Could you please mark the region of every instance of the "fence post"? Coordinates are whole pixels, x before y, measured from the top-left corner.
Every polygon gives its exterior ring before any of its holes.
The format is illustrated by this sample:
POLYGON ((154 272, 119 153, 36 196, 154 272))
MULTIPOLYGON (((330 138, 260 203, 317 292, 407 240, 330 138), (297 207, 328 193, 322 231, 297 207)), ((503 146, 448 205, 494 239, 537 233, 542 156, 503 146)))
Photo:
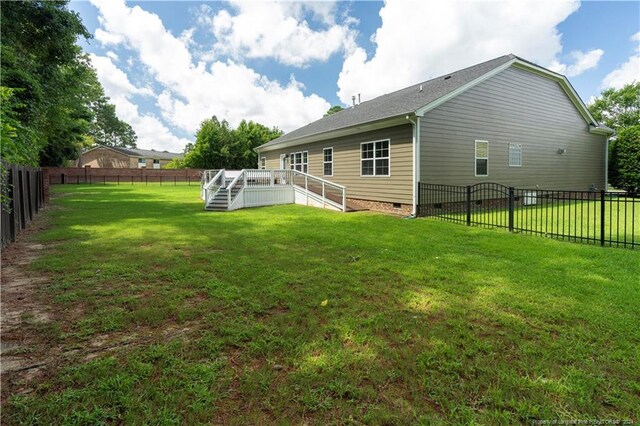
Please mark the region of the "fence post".
POLYGON ((467 184, 466 191, 466 220, 467 226, 471 226, 471 186, 467 184))
POLYGON ((513 187, 509 187, 509 219, 508 217, 509 222, 508 227, 509 225, 509 232, 513 232, 514 226, 514 189, 513 187))
POLYGON ((601 204, 600 207, 600 245, 603 246, 605 245, 605 210, 606 212, 605 205, 605 190, 601 190, 600 193, 601 204))
POLYGON ((416 216, 421 216, 421 182, 418 182, 417 189, 418 187, 417 201, 416 212, 416 216))

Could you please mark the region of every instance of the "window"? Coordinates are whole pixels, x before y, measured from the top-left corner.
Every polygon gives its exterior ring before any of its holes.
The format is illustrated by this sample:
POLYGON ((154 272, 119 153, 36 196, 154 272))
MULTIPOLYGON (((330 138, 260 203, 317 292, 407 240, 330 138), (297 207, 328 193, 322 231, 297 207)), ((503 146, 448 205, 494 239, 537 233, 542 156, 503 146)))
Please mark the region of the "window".
POLYGON ((489 150, 488 141, 475 140, 475 176, 488 176, 488 160, 489 150))
POLYGON ((260 164, 260 169, 266 169, 266 157, 261 157, 260 164))
POLYGON ((156 169, 160 169, 160 160, 158 159, 154 159, 153 162, 153 168, 156 169))
POLYGON ((333 148, 324 148, 323 151, 323 175, 326 176, 332 176, 333 174, 333 148))
POLYGON ((509 167, 522 167, 522 144, 518 144, 510 143, 508 148, 509 160, 509 167))
POLYGON ((299 171, 306 173, 308 172, 308 150, 303 152, 291 153, 290 158, 291 169, 299 171))
POLYGON ((138 158, 138 168, 145 168, 146 166, 146 159, 144 158, 138 158))
POLYGON ((367 142, 361 144, 361 176, 390 176, 390 140, 381 140, 383 141, 367 142))

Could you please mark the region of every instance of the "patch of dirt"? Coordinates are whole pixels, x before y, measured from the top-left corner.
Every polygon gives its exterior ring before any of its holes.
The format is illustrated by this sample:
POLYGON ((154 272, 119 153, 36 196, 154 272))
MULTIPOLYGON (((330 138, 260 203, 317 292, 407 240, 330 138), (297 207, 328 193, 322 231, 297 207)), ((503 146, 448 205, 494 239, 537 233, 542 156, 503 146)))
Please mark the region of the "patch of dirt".
POLYGON ((53 249, 57 243, 38 244, 35 240, 34 235, 48 227, 47 215, 42 212, 31 223, 28 228, 19 234, 17 241, 5 248, 1 253, 0 300, 0 368, 2 387, 0 403, 4 404, 11 395, 31 393, 39 380, 43 380, 61 366, 73 362, 84 362, 122 348, 183 337, 193 330, 194 324, 186 323, 165 325, 161 328, 155 327, 136 327, 134 331, 108 333, 92 336, 85 340, 64 340, 60 333, 82 316, 84 309, 80 306, 67 310, 61 310, 52 303, 52 296, 48 288, 52 282, 52 276, 30 270, 29 265, 49 250, 53 249))

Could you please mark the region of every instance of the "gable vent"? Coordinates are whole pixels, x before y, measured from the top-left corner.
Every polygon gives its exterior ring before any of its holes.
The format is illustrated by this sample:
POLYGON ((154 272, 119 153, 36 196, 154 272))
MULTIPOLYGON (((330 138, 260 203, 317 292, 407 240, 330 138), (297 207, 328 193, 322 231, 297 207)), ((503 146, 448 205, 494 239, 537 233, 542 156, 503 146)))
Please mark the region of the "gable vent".
POLYGON ((449 76, 444 77, 444 80, 447 80, 451 78, 450 74, 449 76))

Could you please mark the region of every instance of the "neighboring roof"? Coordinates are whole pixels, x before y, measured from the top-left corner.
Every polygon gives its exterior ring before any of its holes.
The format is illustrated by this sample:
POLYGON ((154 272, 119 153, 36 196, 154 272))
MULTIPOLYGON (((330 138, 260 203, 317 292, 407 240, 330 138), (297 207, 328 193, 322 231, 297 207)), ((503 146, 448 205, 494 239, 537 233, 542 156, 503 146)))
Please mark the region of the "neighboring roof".
POLYGON ((149 158, 163 160, 171 160, 175 158, 182 158, 182 154, 177 153, 173 153, 165 151, 147 150, 128 148, 108 146, 96 146, 84 152, 92 151, 93 149, 104 148, 110 149, 125 155, 132 157, 136 157, 149 158))
POLYGON ((358 127, 368 123, 383 121, 412 114, 420 115, 451 98, 467 90, 487 78, 515 64, 521 67, 540 74, 558 81, 589 124, 593 124, 597 129, 602 129, 595 121, 584 104, 566 78, 559 74, 552 72, 520 58, 512 54, 508 54, 479 64, 389 93, 361 103, 320 119, 286 134, 257 148, 259 149, 290 145, 295 141, 304 139, 301 143, 314 136, 343 129, 358 127))

